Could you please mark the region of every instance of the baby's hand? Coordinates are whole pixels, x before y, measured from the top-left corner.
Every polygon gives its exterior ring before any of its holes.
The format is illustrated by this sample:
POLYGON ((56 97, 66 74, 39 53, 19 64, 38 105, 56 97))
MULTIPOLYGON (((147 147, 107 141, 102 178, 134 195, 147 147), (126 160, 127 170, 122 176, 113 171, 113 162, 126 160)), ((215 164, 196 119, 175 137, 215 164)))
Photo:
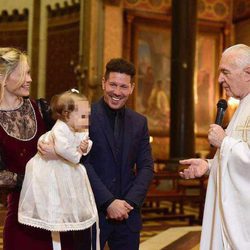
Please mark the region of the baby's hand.
POLYGON ((87 139, 83 140, 80 144, 80 149, 82 152, 83 153, 87 153, 88 145, 89 145, 89 141, 90 140, 87 139))

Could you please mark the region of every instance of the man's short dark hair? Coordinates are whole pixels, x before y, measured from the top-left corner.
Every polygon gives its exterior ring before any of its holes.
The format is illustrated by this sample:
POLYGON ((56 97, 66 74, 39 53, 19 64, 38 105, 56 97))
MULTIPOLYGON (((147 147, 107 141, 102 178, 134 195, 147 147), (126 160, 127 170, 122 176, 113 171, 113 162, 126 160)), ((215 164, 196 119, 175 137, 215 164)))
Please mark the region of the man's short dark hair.
POLYGON ((109 77, 109 75, 111 72, 124 73, 131 76, 131 80, 132 80, 136 73, 135 66, 131 63, 122 58, 113 58, 106 64, 105 79, 106 81, 109 77))

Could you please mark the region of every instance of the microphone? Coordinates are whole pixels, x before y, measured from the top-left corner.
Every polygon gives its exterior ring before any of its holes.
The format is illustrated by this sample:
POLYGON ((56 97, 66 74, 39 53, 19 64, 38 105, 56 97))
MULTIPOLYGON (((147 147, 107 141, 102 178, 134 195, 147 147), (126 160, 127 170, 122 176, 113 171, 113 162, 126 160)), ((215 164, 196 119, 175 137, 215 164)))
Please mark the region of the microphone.
MULTIPOLYGON (((215 123, 216 124, 221 126, 223 121, 224 115, 228 105, 227 106, 227 101, 224 99, 220 99, 217 104, 217 112, 216 116, 215 123)), ((213 148, 215 146, 211 145, 209 145, 213 148)))
POLYGON ((227 102, 225 99, 220 99, 217 104, 217 112, 216 116, 215 123, 216 124, 221 126, 223 121, 224 115, 227 108, 228 107, 227 102))

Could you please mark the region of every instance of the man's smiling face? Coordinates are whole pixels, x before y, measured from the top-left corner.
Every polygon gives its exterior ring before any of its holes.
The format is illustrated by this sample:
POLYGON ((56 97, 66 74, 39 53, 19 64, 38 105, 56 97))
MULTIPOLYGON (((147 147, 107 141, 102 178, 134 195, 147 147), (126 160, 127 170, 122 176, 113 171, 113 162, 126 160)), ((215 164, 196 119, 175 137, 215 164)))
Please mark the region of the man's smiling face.
POLYGON ((119 109, 123 107, 126 103, 129 97, 132 93, 134 88, 134 86, 131 82, 131 76, 124 73, 112 72, 110 72, 109 76, 107 80, 103 79, 102 83, 102 87, 104 92, 104 100, 110 108, 115 109, 119 109))

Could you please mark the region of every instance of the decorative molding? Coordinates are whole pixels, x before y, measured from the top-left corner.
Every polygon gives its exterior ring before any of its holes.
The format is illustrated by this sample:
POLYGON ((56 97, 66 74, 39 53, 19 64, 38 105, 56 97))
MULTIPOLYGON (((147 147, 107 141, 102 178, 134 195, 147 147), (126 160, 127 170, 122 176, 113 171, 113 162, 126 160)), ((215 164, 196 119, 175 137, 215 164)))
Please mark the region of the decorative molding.
POLYGON ((220 21, 227 22, 232 19, 231 18, 232 7, 231 0, 199 0, 198 3, 198 19, 203 20, 216 21, 220 21))
POLYGON ((70 1, 73 3, 71 4, 70 4, 66 1, 65 1, 63 6, 62 7, 59 3, 55 4, 54 9, 51 5, 47 5, 48 15, 49 18, 54 17, 69 15, 73 14, 80 11, 80 3, 75 1, 70 1))
POLYGON ((23 9, 23 12, 21 13, 16 9, 14 9, 11 14, 8 11, 4 10, 1 12, 0 17, 0 30, 3 31, 9 31, 11 32, 21 30, 21 31, 26 30, 27 33, 28 25, 28 19, 29 13, 28 9, 23 9))
POLYGON ((122 1, 123 0, 104 0, 104 3, 108 5, 116 6, 120 6, 120 5, 122 1))
POLYGON ((11 12, 13 13, 11 15, 7 10, 3 10, 1 13, 0 18, 0 23, 7 22, 14 22, 27 21, 28 19, 28 14, 29 12, 27 8, 25 8, 21 14, 17 9, 15 9, 11 12))
POLYGON ((171 0, 124 0, 124 8, 127 9, 149 12, 160 13, 170 15, 171 13, 171 0))
POLYGON ((63 6, 59 5, 61 4, 56 4, 54 8, 53 8, 49 5, 47 5, 48 15, 48 25, 50 28, 54 26, 58 26, 72 24, 80 21, 80 3, 78 2, 73 2, 72 5, 70 5, 66 2, 65 1, 63 6))

